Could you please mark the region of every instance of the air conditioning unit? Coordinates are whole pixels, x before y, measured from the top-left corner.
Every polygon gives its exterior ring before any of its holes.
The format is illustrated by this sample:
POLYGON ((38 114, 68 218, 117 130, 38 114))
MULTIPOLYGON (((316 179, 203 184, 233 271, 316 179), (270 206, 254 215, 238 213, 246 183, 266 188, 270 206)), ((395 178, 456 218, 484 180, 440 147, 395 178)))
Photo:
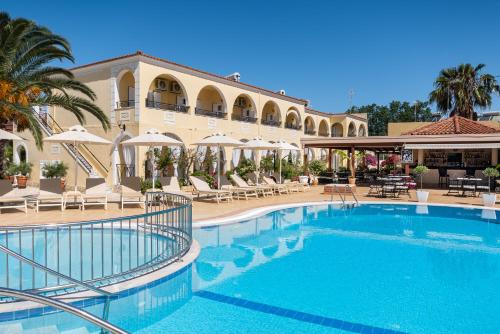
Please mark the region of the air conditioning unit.
POLYGON ((168 81, 164 79, 157 79, 156 82, 156 89, 159 90, 164 91, 168 89, 168 81))
POLYGON ((278 91, 278 94, 282 95, 286 95, 286 94, 285 90, 282 89, 278 91))
POLYGON ((171 82, 171 86, 170 88, 171 92, 176 93, 181 93, 182 91, 182 89, 179 83, 175 81, 173 81, 171 82))
POLYGON ((240 73, 236 72, 233 73, 225 77, 226 78, 233 81, 238 82, 240 82, 241 77, 240 73))

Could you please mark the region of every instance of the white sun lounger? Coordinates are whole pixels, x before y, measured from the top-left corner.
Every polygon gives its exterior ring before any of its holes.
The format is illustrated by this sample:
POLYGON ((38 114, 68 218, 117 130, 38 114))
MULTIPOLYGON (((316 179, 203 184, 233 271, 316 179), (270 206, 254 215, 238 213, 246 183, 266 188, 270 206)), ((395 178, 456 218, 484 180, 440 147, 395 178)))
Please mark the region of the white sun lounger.
POLYGON ((104 178, 86 178, 86 189, 84 194, 82 194, 82 210, 85 210, 85 206, 98 205, 103 205, 105 210, 107 209, 108 195, 108 188, 104 178))
POLYGON ((27 214, 27 199, 20 196, 16 194, 15 190, 13 189, 12 184, 10 180, 0 180, 0 214, 2 209, 17 208, 25 209, 24 210, 27 214))
POLYGON ((240 187, 232 185, 230 181, 228 180, 226 176, 222 176, 220 177, 221 181, 221 189, 226 190, 228 190, 232 191, 233 195, 234 196, 239 199, 241 198, 246 200, 250 197, 254 197, 258 198, 258 194, 257 189, 253 188, 244 187, 240 187))
POLYGON ((267 195, 274 196, 274 193, 273 188, 265 185, 250 185, 243 179, 238 175, 232 173, 231 177, 232 181, 234 181, 237 186, 241 188, 254 189, 256 190, 258 194, 262 194, 262 196, 266 197, 267 195))
POLYGON ((121 183, 121 210, 123 210, 124 205, 129 204, 135 204, 144 205, 145 201, 145 196, 141 192, 141 179, 138 177, 123 177, 121 183))
POLYGON ((189 179, 195 190, 195 192, 198 196, 202 195, 209 196, 214 196, 217 202, 220 203, 220 201, 225 199, 229 201, 233 201, 232 192, 227 190, 223 190, 211 189, 207 182, 195 176, 190 176, 189 179))
POLYGON ((36 212, 39 212, 39 207, 60 207, 63 212, 65 208, 64 195, 61 186, 61 178, 54 178, 52 179, 40 179, 40 190, 38 195, 36 198, 36 212))
POLYGON ((185 196, 192 199, 193 195, 190 193, 181 190, 177 177, 173 176, 171 177, 160 177, 159 180, 162 186, 162 191, 170 194, 181 195, 185 196))

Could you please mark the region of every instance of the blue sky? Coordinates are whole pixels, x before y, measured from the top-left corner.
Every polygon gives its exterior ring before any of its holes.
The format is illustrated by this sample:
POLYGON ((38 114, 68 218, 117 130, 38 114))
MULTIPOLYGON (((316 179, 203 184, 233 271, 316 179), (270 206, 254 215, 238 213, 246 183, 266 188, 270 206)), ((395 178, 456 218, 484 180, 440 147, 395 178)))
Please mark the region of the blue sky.
MULTIPOLYGON (((400 1, 275 1, 271 0, 235 1, 38 1, 24 0, 20 1, 4 1, 1 7, 14 17, 21 16, 32 19, 69 39, 78 65, 141 50, 149 54, 215 73, 224 75, 237 71, 241 73, 243 81, 274 90, 285 89, 288 95, 309 99, 313 108, 330 112, 344 112, 349 105, 349 90, 354 90, 353 105, 375 103, 385 104, 395 99, 410 101, 426 99, 439 70, 465 62, 487 64, 486 70, 491 74, 500 75, 500 26, 498 22, 500 1, 400 1)), ((500 111, 500 99, 495 97, 492 109, 500 111)))

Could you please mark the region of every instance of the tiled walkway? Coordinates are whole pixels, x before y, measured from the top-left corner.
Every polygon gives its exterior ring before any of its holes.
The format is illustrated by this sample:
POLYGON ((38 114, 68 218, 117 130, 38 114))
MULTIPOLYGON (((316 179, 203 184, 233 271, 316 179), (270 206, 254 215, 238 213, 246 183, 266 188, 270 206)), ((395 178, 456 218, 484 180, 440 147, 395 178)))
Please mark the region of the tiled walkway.
MULTIPOLYGON (((94 220, 144 213, 144 210, 138 206, 130 206, 122 212, 119 208, 117 203, 110 203, 107 210, 103 210, 102 207, 89 207, 85 211, 81 211, 75 208, 70 208, 62 212, 54 208, 46 208, 36 214, 33 209, 29 210, 28 214, 15 209, 10 209, 2 210, 0 217, 0 226, 13 225, 46 224, 79 221, 94 220)), ((235 200, 229 203, 225 202, 218 204, 210 200, 195 200, 193 204, 193 218, 195 221, 218 217, 223 217, 232 215, 246 210, 279 204, 311 202, 316 201, 329 201, 332 196, 323 194, 323 186, 316 186, 305 192, 295 193, 264 198, 244 200, 235 200)), ((430 191, 429 203, 459 204, 470 205, 481 205, 482 201, 480 197, 466 197, 445 196, 446 190, 435 189, 430 191)), ((382 199, 366 196, 367 188, 358 187, 357 196, 360 201, 377 201, 406 202, 404 201, 416 202, 416 198, 415 191, 411 191, 411 197, 404 195, 397 199, 382 199)), ((338 196, 334 196, 334 200, 339 200, 338 196)), ((498 203, 496 207, 500 207, 498 203)))

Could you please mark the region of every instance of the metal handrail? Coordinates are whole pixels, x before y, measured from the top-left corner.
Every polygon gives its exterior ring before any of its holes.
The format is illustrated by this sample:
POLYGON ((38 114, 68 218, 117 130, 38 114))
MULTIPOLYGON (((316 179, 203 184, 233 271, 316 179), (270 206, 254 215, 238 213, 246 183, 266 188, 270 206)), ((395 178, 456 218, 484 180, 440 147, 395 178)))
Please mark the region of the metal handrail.
POLYGON ((192 226, 191 199, 181 195, 158 192, 146 194, 145 213, 136 215, 82 222, 42 225, 6 226, 0 227, 0 237, 4 236, 3 247, 12 253, 8 254, 5 259, 4 268, 0 268, 0 281, 5 281, 5 287, 31 291, 71 293, 67 288, 81 286, 84 281, 90 291, 93 284, 108 285, 156 270, 178 259, 188 252, 192 242, 192 226), (45 272, 45 276, 37 280, 35 274, 35 267, 45 272), (23 272, 22 262, 27 263, 31 266, 31 270, 23 272), (15 257, 12 268, 9 264, 9 256, 15 257), (50 272, 56 279, 46 277, 50 272), (69 281, 69 284, 61 285, 61 281, 69 281), (104 248, 105 238, 108 246, 104 248), (83 260, 88 256, 90 261, 83 260))
POLYGON ((12 256, 21 261, 54 276, 59 277, 59 278, 80 286, 84 288, 95 292, 101 295, 107 296, 111 296, 114 294, 103 290, 81 281, 72 278, 68 276, 53 270, 31 260, 11 250, 1 245, 0 246, 0 250, 6 254, 12 256))
POLYGON ((0 288, 0 295, 33 302, 56 308, 56 309, 70 313, 80 318, 90 322, 102 329, 114 334, 127 334, 130 333, 86 311, 55 299, 46 297, 23 291, 6 288, 0 288))
MULTIPOLYGON (((46 126, 45 130, 49 131, 49 136, 55 133, 49 129, 49 125, 47 121, 47 117, 51 121, 53 125, 59 132, 63 132, 62 128, 57 122, 49 113, 45 113, 46 119, 43 118, 42 115, 33 110, 33 114, 37 117, 38 121, 43 125, 41 126, 46 126)), ((91 165, 75 147, 71 144, 63 144, 67 149, 73 152, 77 156, 78 160, 88 168, 92 169, 91 165)), ((78 146, 84 148, 88 154, 90 154, 94 160, 98 163, 103 170, 107 173, 109 172, 106 167, 93 153, 84 143, 78 146)))

